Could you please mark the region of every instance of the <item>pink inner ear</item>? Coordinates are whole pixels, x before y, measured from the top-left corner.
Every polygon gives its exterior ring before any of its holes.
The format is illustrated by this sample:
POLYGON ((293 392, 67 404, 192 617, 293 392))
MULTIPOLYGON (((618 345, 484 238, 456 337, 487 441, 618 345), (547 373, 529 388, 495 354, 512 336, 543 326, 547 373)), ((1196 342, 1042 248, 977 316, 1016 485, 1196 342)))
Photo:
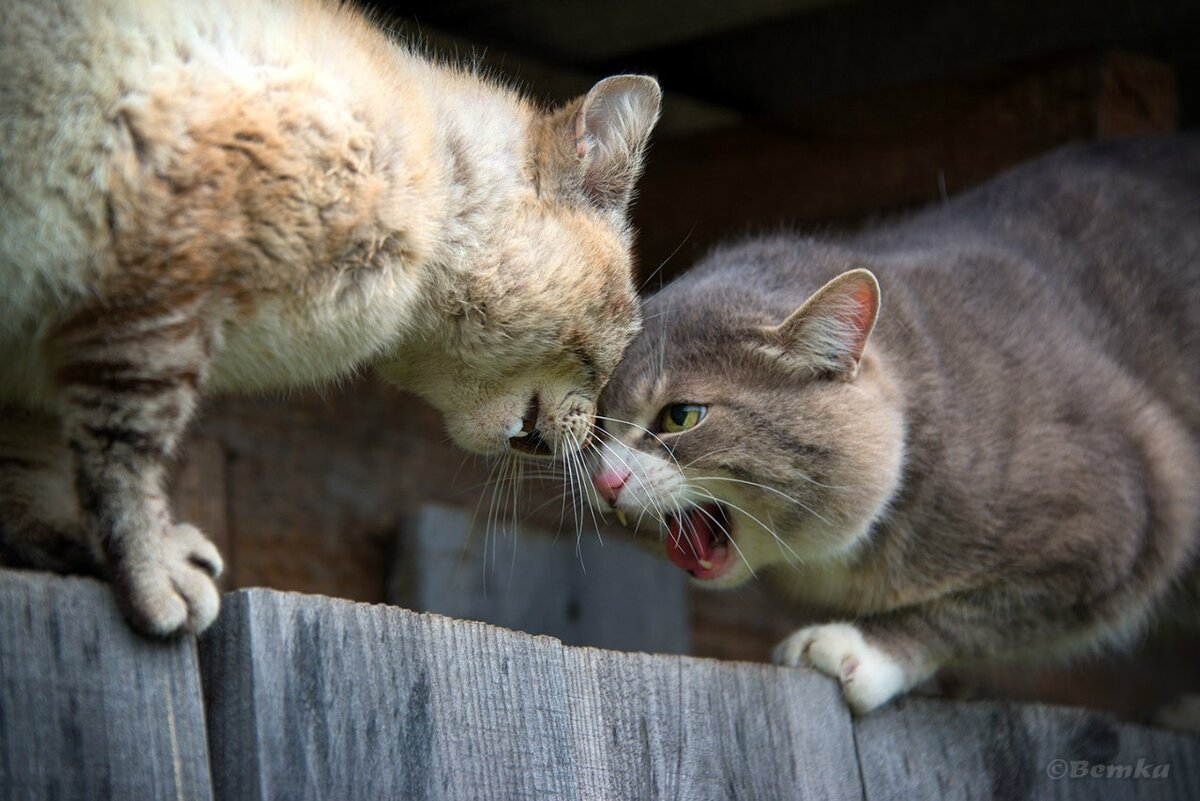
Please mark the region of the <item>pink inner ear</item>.
POLYGON ((875 305, 875 294, 870 286, 860 285, 851 295, 854 305, 854 311, 852 321, 858 333, 858 338, 853 354, 856 360, 860 358, 865 345, 866 335, 873 322, 876 310, 875 305))

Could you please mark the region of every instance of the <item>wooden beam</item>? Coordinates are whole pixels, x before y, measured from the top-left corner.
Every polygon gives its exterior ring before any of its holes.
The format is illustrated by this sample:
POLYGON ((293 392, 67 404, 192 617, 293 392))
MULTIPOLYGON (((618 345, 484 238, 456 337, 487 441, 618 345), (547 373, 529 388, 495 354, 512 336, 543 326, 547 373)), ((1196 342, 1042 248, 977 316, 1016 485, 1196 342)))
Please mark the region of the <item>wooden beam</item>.
POLYGON ((1200 741, 1194 736, 1117 723, 1104 714, 1054 707, 899 700, 863 718, 851 718, 834 681, 809 670, 565 647, 559 640, 390 607, 260 590, 227 594, 221 618, 199 641, 205 718, 202 722, 195 641, 152 642, 132 633, 116 613, 109 590, 95 581, 0 570, 0 794, 7 798, 170 799, 423 799, 427 801, 683 799, 954 798, 1200 798, 1200 741))
POLYGON ((812 673, 765 666, 568 648, 556 640, 391 608, 250 589, 226 596, 223 616, 201 642, 215 785, 218 797, 249 799, 490 799, 839 798, 861 796, 850 718, 831 682, 812 673))
POLYGON ((583 798, 597 800, 658 798, 699 799, 806 799, 862 797, 851 719, 833 684, 806 672, 790 671, 770 666, 614 653, 590 649, 566 649, 567 705, 571 712, 573 753, 583 798))
POLYGON ((1195 798, 1200 791, 1200 764, 1196 759, 1197 740, 1184 736, 1165 736, 1162 731, 1118 723, 1110 716, 1082 710, 994 703, 965 704, 909 698, 856 721, 856 742, 863 773, 865 797, 877 801, 903 801, 916 798, 1013 798, 1074 800, 1165 799, 1195 798), (918 748, 903 747, 902 743, 920 743, 918 748))
POLYGON ((1105 133, 1165 131, 1174 128, 1175 93, 1169 70, 1156 62, 1123 54, 1098 53, 1038 61, 1000 72, 838 101, 732 129, 660 141, 652 152, 635 211, 642 274, 648 276, 674 253, 666 275, 688 264, 719 240, 791 226, 806 227, 856 223, 867 217, 935 201, 970 187, 1005 169, 1067 142, 1093 139, 1105 133))
POLYGON ((117 612, 110 587, 96 581, 32 572, 0 570, 0 797, 8 799, 93 799, 167 801, 212 799, 195 640, 154 641, 135 634, 117 612))

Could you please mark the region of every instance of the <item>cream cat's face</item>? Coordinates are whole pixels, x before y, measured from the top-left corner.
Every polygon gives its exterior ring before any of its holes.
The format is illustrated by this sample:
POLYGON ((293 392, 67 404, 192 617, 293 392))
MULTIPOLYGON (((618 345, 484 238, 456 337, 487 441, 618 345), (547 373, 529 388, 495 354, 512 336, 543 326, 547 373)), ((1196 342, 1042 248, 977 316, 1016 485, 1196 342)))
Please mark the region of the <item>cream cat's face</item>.
POLYGON ((878 287, 872 275, 859 269, 836 278, 790 315, 774 311, 769 287, 753 289, 754 280, 682 280, 655 297, 646 307, 647 328, 632 346, 604 394, 601 409, 604 430, 592 455, 593 503, 639 529, 657 530, 668 559, 707 587, 732 587, 767 571, 797 568, 848 556, 869 532, 899 482, 903 432, 891 385, 866 346, 878 307, 878 287))
POLYGON ((459 446, 476 453, 495 455, 510 451, 527 456, 556 458, 579 449, 590 438, 598 396, 641 323, 627 247, 602 222, 586 214, 562 209, 549 212, 530 211, 529 236, 502 257, 503 264, 488 271, 491 277, 459 312, 447 339, 405 358, 403 384, 442 411, 447 430, 459 446))
MULTIPOLYGON (((639 305, 632 281, 631 235, 626 210, 649 133, 657 118, 662 94, 654 80, 641 76, 618 76, 599 82, 586 96, 532 122, 527 133, 528 160, 521 163, 511 191, 487 213, 485 232, 469 244, 468 268, 439 293, 440 335, 410 347, 383 370, 385 376, 428 400, 443 413, 448 431, 459 447, 493 456, 507 452, 550 459, 578 451, 590 438, 599 394, 640 325, 639 305)), ((484 171, 463 170, 465 183, 484 171)))

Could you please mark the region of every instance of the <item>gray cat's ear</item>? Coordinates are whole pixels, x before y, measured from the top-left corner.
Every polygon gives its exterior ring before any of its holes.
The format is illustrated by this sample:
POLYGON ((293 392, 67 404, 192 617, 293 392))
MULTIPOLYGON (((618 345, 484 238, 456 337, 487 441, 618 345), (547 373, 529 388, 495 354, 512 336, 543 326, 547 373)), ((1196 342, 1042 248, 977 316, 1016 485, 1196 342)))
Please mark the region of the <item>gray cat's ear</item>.
POLYGON ((765 331, 770 352, 787 364, 810 372, 834 374, 849 380, 855 378, 864 351, 877 319, 880 306, 880 287, 874 275, 866 269, 855 269, 838 276, 821 288, 781 324, 765 331))
POLYGON ((641 172, 646 143, 660 113, 662 93, 656 79, 640 75, 620 75, 601 80, 581 100, 571 122, 575 157, 582 176, 582 189, 588 200, 604 210, 625 213, 635 182, 641 172))

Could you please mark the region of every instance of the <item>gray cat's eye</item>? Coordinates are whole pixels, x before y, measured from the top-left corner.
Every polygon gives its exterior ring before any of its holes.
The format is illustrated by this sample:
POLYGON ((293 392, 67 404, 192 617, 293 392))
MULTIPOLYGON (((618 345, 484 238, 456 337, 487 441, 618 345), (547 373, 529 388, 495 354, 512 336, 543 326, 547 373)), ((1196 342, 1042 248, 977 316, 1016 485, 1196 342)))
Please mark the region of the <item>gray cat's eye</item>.
POLYGON ((663 408, 659 416, 659 429, 665 433, 678 433, 693 428, 701 422, 707 413, 707 406, 692 404, 672 404, 663 408))

